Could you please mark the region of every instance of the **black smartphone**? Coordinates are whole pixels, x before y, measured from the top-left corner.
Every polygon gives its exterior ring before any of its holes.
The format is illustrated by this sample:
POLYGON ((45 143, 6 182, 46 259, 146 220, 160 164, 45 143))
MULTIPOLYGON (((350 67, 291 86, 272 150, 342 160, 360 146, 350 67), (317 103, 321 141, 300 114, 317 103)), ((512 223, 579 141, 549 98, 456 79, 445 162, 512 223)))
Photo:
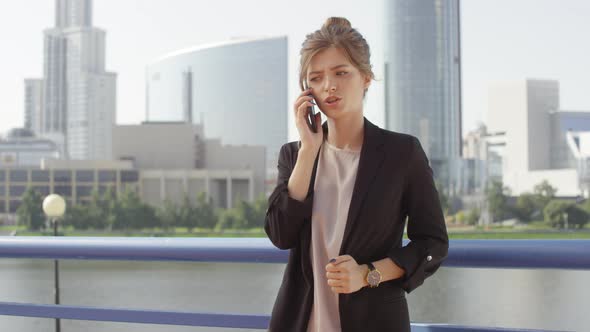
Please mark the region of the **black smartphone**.
MULTIPOLYGON (((307 120, 308 126, 310 127, 311 131, 315 133, 317 132, 316 127, 316 116, 315 108, 313 105, 308 107, 307 120)), ((303 83, 304 89, 305 90, 309 89, 308 88, 307 82, 305 79, 303 83)), ((312 102, 315 103, 315 99, 312 99, 312 102)), ((308 96, 312 96, 311 92, 308 96)))

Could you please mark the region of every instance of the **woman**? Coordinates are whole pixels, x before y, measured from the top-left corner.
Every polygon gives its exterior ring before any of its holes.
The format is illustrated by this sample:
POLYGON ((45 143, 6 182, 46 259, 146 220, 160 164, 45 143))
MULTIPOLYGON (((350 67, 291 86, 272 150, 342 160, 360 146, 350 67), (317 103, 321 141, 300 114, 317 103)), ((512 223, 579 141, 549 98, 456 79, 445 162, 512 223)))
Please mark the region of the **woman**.
POLYGON ((410 322, 405 292, 409 293, 437 270, 448 253, 448 237, 431 170, 422 147, 415 137, 378 128, 363 117, 363 99, 374 76, 371 69, 369 47, 363 37, 343 18, 329 18, 321 28, 306 37, 301 50, 300 87, 306 81, 310 88, 302 92, 294 103, 294 114, 301 141, 284 144, 281 148, 278 165, 278 184, 270 196, 264 229, 277 248, 291 250, 270 323, 270 331, 311 331, 315 332, 348 331, 410 331, 410 322), (316 116, 317 131, 310 130, 306 117, 314 99, 328 120, 322 125, 320 112, 316 116), (402 248, 402 239, 407 216, 409 244, 402 248))

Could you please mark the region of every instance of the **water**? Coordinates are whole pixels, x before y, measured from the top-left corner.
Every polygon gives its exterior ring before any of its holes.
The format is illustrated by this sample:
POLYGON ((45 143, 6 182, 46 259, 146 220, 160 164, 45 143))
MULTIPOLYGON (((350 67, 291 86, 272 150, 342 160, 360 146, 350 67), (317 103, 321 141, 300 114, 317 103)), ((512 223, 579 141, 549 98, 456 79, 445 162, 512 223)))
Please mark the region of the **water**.
MULTIPOLYGON (((255 314, 270 314, 285 265, 274 264, 163 262, 92 261, 63 260, 60 264, 61 300, 62 304, 104 307, 255 314)), ((483 326, 580 331, 590 331, 590 271, 443 268, 407 297, 412 322, 446 323, 483 326)), ((0 301, 53 304, 53 260, 0 259, 0 301)), ((66 320, 62 320, 62 332, 83 331, 87 332, 120 331, 132 332, 237 331, 239 329, 224 329, 66 320)), ((24 331, 54 332, 54 320, 5 316, 0 316, 2 331, 24 331)))

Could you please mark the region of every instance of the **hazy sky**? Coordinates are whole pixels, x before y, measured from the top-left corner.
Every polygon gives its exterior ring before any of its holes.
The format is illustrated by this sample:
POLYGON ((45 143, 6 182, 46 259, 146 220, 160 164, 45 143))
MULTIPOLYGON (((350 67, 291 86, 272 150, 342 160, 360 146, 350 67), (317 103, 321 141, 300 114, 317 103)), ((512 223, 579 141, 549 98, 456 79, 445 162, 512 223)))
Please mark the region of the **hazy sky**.
MULTIPOLYGON (((296 80, 299 47, 306 34, 320 27, 327 16, 346 16, 365 37, 371 47, 373 64, 378 78, 383 79, 383 0, 352 1, 348 0, 329 1, 225 0, 207 1, 190 0, 94 0, 94 26, 106 30, 107 70, 117 72, 117 123, 139 123, 145 119, 145 65, 169 52, 203 43, 221 41, 237 36, 272 36, 287 35, 289 39, 289 64, 290 96, 284 111, 289 112, 292 99, 298 92, 296 80)), ((472 129, 478 121, 485 121, 487 110, 487 86, 493 80, 535 78, 559 80, 561 89, 561 109, 590 111, 590 45, 587 41, 587 35, 590 30, 590 0, 468 0, 462 2, 463 90, 463 132, 472 129)), ((23 125, 24 79, 43 76, 43 29, 54 26, 54 0, 0 1, 0 40, 3 46, 0 58, 0 132, 23 125)), ((366 107, 367 116, 381 126, 380 108, 383 87, 381 82, 373 82, 366 107)), ((290 140, 298 138, 290 115, 290 140)))

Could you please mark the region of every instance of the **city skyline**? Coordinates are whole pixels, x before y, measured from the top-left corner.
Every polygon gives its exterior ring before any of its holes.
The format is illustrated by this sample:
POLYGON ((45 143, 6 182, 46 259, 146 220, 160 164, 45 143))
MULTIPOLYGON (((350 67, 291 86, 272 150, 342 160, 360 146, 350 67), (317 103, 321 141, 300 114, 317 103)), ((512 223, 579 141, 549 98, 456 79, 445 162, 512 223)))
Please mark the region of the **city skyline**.
MULTIPOLYGON (((352 1, 342 2, 332 1, 306 7, 304 2, 285 11, 280 4, 269 1, 259 3, 270 15, 254 10, 246 4, 227 1, 208 7, 209 11, 195 11, 202 5, 196 2, 176 0, 174 7, 158 1, 131 1, 120 3, 110 0, 94 2, 94 24, 107 31, 107 68, 119 74, 117 124, 138 123, 145 120, 145 70, 147 65, 156 58, 176 50, 204 43, 222 41, 234 36, 272 36, 287 35, 289 39, 289 98, 285 113, 297 91, 295 75, 297 68, 299 47, 305 35, 320 27, 327 16, 346 16, 366 38, 372 49, 372 59, 379 81, 374 82, 367 99, 366 114, 383 126, 380 106, 383 96, 383 34, 382 1, 372 2, 373 6, 364 6, 352 1), (204 19, 216 15, 221 18, 217 21, 204 19), (223 8, 235 8, 227 13, 223 8), (250 15, 238 15, 245 12, 250 15), (305 19, 296 19, 304 15, 305 19)), ((560 5, 550 1, 482 1, 462 1, 463 115, 463 133, 473 129, 478 122, 486 118, 487 91, 490 81, 501 79, 545 78, 559 80, 562 92, 561 109, 590 110, 590 99, 584 94, 590 78, 582 75, 590 70, 590 48, 576 40, 580 31, 590 30, 590 23, 583 21, 582 13, 590 9, 590 5, 581 1, 565 1, 560 5)), ((4 55, 0 68, 4 74, 0 79, 1 103, 4 121, 0 125, 0 133, 24 124, 24 79, 42 76, 43 29, 54 24, 54 2, 27 0, 6 6, 0 21, 3 41, 19 41, 20 52, 4 55)), ((289 139, 296 137, 292 120, 289 116, 289 139)))

